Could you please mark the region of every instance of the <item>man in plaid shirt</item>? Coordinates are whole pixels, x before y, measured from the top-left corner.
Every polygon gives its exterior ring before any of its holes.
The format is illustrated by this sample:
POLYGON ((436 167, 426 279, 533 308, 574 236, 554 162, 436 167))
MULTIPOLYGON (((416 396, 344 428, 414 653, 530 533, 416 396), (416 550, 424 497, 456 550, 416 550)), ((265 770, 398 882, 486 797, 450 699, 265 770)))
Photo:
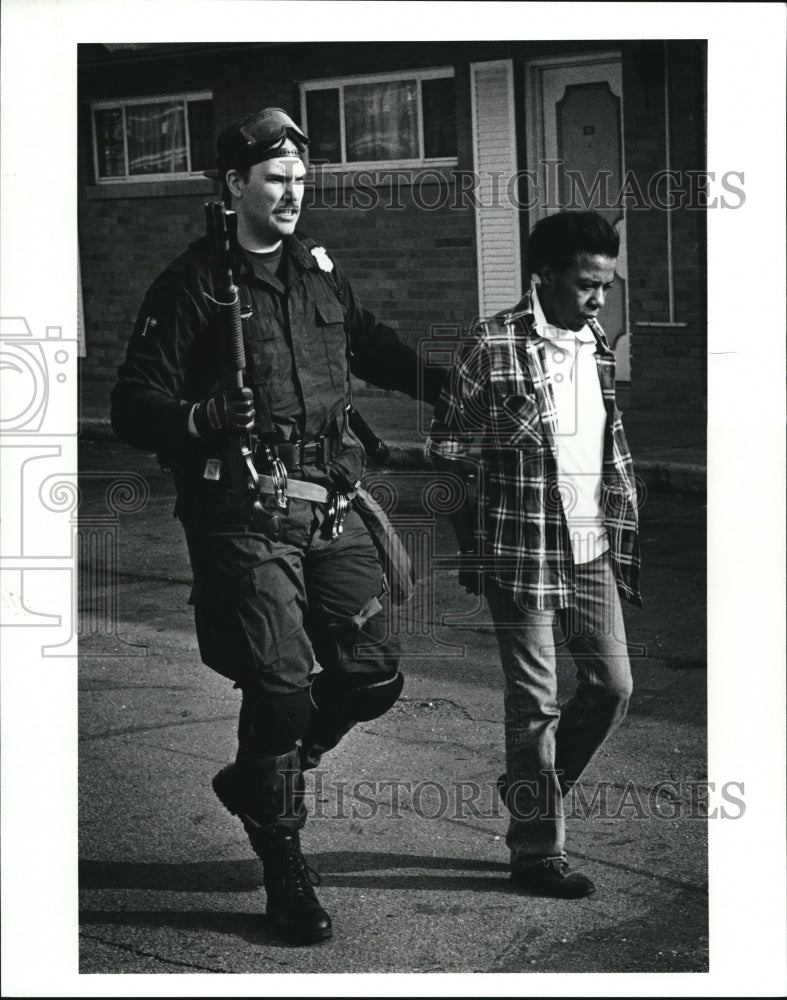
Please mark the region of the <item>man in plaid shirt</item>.
POLYGON ((494 623, 505 677, 506 774, 498 782, 511 815, 507 836, 514 884, 534 892, 566 898, 586 897, 596 889, 588 877, 567 871, 563 798, 625 714, 633 688, 619 595, 640 606, 638 584, 637 494, 633 469, 615 399, 615 361, 597 317, 614 277, 619 241, 616 231, 596 212, 564 212, 541 219, 530 235, 527 250, 529 275, 539 278, 513 310, 476 323, 464 342, 438 403, 427 448, 436 469, 466 479, 469 469, 477 470, 477 504, 469 497, 452 518, 461 552, 459 581, 469 592, 486 595, 494 623), (556 650, 569 650, 579 673, 574 697, 561 706, 557 700, 556 650))

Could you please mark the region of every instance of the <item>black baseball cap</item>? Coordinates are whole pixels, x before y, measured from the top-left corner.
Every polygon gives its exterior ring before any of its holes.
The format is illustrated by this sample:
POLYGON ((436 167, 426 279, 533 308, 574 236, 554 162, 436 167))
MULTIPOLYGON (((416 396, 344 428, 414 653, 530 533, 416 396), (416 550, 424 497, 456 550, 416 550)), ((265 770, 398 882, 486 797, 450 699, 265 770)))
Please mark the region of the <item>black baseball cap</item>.
POLYGON ((217 168, 203 172, 206 177, 223 179, 227 170, 233 168, 241 170, 276 156, 278 148, 285 139, 291 139, 304 162, 309 139, 305 134, 292 120, 286 112, 279 108, 266 108, 230 125, 217 138, 217 168))

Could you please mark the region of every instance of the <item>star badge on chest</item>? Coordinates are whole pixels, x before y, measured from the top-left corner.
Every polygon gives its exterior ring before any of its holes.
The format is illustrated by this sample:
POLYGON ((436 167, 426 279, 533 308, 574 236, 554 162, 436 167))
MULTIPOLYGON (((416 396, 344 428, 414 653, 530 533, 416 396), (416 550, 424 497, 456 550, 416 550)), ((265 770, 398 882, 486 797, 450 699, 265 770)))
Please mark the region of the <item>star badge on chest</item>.
POLYGON ((324 247, 319 246, 311 249, 311 253, 321 270, 327 273, 332 273, 334 266, 324 247))

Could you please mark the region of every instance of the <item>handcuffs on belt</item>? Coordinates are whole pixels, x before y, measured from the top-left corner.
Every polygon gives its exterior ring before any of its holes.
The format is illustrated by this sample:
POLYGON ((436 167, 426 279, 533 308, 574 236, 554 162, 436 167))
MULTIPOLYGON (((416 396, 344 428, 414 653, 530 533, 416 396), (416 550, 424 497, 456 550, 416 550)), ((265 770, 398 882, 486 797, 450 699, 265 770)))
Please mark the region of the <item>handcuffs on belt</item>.
MULTIPOLYGON (((275 497, 277 509, 287 512, 289 511, 289 500, 287 496, 287 471, 283 461, 277 455, 273 453, 270 447, 266 445, 265 448, 266 457, 270 466, 270 473, 273 484, 273 493, 275 497)), ((261 493, 261 491, 258 479, 257 488, 261 493)))
MULTIPOLYGON (((266 444, 264 450, 270 474, 257 473, 250 449, 245 450, 243 456, 248 477, 249 494, 241 501, 242 510, 254 528, 258 528, 274 540, 280 539, 282 533, 280 513, 285 514, 289 512, 291 499, 302 499, 322 504, 325 510, 325 518, 322 528, 323 537, 335 539, 342 533, 345 518, 355 493, 344 494, 305 480, 289 480, 285 462, 266 444), (274 495, 276 508, 273 512, 265 508, 259 498, 264 494, 274 495)), ((202 478, 217 480, 221 478, 221 460, 208 459, 202 478)))
MULTIPOLYGON (((266 444, 265 455, 270 467, 270 475, 262 475, 255 472, 253 486, 257 495, 271 493, 275 498, 277 512, 289 513, 290 499, 303 499, 322 504, 325 510, 325 518, 322 529, 323 537, 335 539, 342 533, 346 515, 350 507, 352 496, 334 491, 330 491, 321 485, 302 480, 289 481, 286 467, 283 461, 266 444)), ((274 518, 278 522, 278 516, 267 511, 255 501, 254 507, 256 511, 265 513, 268 518, 274 518)), ((280 524, 276 524, 276 538, 281 536, 280 524)))
POLYGON ((335 492, 331 492, 326 512, 326 519, 324 523, 323 530, 327 536, 329 533, 331 539, 335 539, 342 533, 344 519, 350 507, 351 499, 348 495, 335 492))

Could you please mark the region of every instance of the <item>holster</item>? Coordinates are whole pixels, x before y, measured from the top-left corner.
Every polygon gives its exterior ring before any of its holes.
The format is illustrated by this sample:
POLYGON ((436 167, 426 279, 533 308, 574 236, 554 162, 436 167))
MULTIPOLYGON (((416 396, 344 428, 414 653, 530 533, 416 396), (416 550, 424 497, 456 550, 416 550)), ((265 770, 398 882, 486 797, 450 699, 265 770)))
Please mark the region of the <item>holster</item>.
POLYGON ((374 543, 389 585, 392 603, 399 605, 407 603, 413 595, 415 584, 415 578, 411 561, 406 549, 383 509, 368 491, 359 486, 356 491, 353 506, 360 516, 374 543))

